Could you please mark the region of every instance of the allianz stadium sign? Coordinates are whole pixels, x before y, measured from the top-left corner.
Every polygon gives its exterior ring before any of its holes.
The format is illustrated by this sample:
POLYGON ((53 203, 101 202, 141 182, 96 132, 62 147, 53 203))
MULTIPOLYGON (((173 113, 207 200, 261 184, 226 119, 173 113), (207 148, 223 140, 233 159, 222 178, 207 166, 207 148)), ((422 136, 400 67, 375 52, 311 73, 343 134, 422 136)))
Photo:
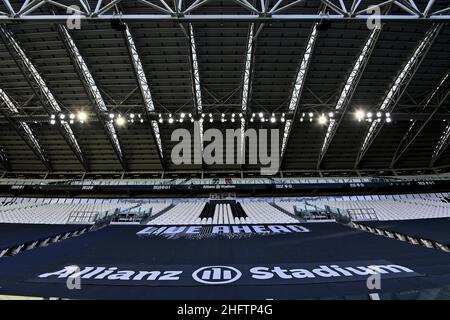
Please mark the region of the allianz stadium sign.
POLYGON ((85 284, 96 285, 155 286, 212 286, 235 285, 278 285, 328 283, 352 281, 366 281, 369 276, 377 274, 383 279, 411 277, 421 276, 410 268, 383 260, 374 261, 355 261, 321 264, 268 264, 214 265, 200 266, 196 265, 162 266, 126 266, 118 267, 89 265, 85 266, 66 266, 50 272, 41 274, 29 281, 33 282, 66 283, 71 280, 78 279, 81 285, 85 284))
POLYGON ((184 238, 195 239, 210 238, 208 237, 222 236, 230 238, 240 238, 255 235, 274 235, 281 234, 304 233, 311 232, 308 228, 298 224, 260 224, 256 225, 191 225, 167 226, 162 225, 147 227, 135 234, 140 237, 158 236, 170 239, 184 238))

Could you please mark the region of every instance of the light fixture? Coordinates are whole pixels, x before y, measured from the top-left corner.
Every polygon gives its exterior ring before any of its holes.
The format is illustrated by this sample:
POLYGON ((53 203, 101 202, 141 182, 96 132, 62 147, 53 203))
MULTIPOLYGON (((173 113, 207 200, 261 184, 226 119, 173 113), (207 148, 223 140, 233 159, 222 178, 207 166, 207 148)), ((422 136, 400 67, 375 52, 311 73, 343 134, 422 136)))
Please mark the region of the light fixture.
POLYGON ((135 116, 132 112, 130 115, 131 120, 132 118, 133 120, 135 116))
POLYGON ((119 115, 116 120, 116 124, 119 126, 123 126, 125 123, 125 119, 120 115, 119 115))
POLYGON ((185 117, 185 113, 181 113, 180 117, 183 119, 185 117))
POLYGON ((358 110, 355 112, 355 116, 358 121, 360 121, 364 119, 365 113, 363 110, 358 110))
POLYGON ((331 119, 332 118, 334 117, 334 113, 333 112, 329 112, 328 115, 331 119))
POLYGON ((51 125, 54 125, 55 124, 55 120, 53 119, 51 119, 50 122, 51 125))
POLYGON ((261 111, 259 114, 260 119, 261 118, 263 118, 263 113, 261 111))
POLYGON ((61 114, 59 115, 60 119, 65 119, 65 114, 61 114))
POLYGON ((322 125, 326 124, 328 120, 327 119, 325 115, 323 113, 320 117, 319 115, 318 122, 321 126, 322 125))
POLYGON ((86 112, 82 111, 80 111, 77 116, 79 120, 79 121, 83 122, 87 120, 87 116, 86 112))
POLYGON ((382 115, 381 112, 377 112, 376 114, 377 118, 381 118, 382 115))
POLYGON ((71 118, 69 119, 75 119, 75 114, 71 113, 69 117, 71 118))
POLYGON ((313 113, 311 112, 308 114, 311 119, 313 117, 313 113))
POLYGON ((159 123, 163 123, 163 118, 160 118, 159 121, 159 123))
POLYGON ((368 118, 372 118, 373 114, 370 112, 368 112, 367 115, 368 118))
POLYGON ((276 119, 273 115, 270 120, 272 122, 270 123, 275 123, 276 121, 276 119))
POLYGON ((168 121, 169 124, 171 124, 175 121, 174 120, 171 116, 168 121))

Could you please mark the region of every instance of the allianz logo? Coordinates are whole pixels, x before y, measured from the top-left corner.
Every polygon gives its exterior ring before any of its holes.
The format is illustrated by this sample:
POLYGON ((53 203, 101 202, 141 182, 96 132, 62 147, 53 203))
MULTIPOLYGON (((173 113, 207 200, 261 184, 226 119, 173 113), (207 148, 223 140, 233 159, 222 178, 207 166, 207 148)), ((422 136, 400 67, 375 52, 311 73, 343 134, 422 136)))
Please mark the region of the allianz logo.
POLYGON ((242 276, 242 272, 237 269, 233 267, 227 266, 207 266, 198 269, 192 274, 192 278, 197 282, 205 284, 225 284, 234 282, 238 280, 242 276))

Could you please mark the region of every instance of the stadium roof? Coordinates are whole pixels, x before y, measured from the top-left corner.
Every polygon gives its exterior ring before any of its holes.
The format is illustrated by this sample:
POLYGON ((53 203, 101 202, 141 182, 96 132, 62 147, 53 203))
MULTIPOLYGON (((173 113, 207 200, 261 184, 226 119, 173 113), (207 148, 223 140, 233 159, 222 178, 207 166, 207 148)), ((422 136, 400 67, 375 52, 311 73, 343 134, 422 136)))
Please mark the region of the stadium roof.
POLYGON ((214 122, 205 121, 203 128, 279 128, 282 151, 281 169, 287 172, 366 171, 436 170, 450 165, 450 98, 450 7, 447 0, 349 1, 326 0, 308 1, 276 0, 106 1, 79 1, 3 0, 0 4, 0 160, 4 171, 20 173, 71 172, 113 172, 123 173, 189 171, 249 171, 259 169, 254 165, 174 165, 171 160, 171 132, 180 126, 194 132, 189 114, 196 119, 212 114, 214 122), (364 111, 359 122, 354 117, 357 110, 364 111), (231 122, 231 113, 236 113, 236 121, 231 122), (260 121, 259 113, 263 113, 265 122, 260 121), (187 121, 179 122, 184 113, 187 121))

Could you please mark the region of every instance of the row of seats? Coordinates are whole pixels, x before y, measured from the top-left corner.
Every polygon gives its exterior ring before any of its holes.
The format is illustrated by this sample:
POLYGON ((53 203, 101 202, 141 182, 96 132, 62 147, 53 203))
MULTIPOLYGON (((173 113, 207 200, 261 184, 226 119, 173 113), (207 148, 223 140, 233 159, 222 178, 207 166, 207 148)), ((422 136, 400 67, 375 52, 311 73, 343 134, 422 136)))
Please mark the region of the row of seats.
POLYGON ((282 212, 278 210, 266 202, 241 202, 242 207, 247 215, 246 221, 249 223, 263 223, 267 224, 282 223, 297 223, 297 220, 282 212))
POLYGON ((403 220, 418 219, 437 218, 450 217, 450 207, 442 205, 442 206, 428 204, 419 200, 413 201, 400 201, 387 200, 383 201, 341 201, 331 202, 333 201, 321 202, 333 207, 344 209, 359 209, 363 211, 368 211, 372 208, 379 220, 403 220))
MULTIPOLYGON (((139 212, 152 208, 151 216, 159 215, 154 219, 150 219, 150 224, 221 224, 282 223, 294 223, 299 222, 288 214, 295 214, 294 207, 305 203, 300 201, 276 201, 275 203, 280 209, 269 204, 267 199, 260 199, 260 201, 242 201, 238 204, 247 216, 236 214, 236 205, 224 204, 216 204, 213 214, 205 217, 200 216, 207 201, 191 202, 180 202, 159 216, 162 211, 167 209, 172 203, 171 199, 166 202, 148 202, 124 201, 112 203, 49 203, 43 199, 40 203, 35 201, 17 203, 9 202, 0 207, 0 223, 33 223, 54 224, 77 223, 93 223, 97 214, 117 209, 138 208, 132 212, 139 212)), ((367 220, 363 214, 358 216, 357 214, 367 212, 372 214, 370 220, 374 215, 376 220, 402 220, 450 217, 450 203, 442 201, 443 194, 435 195, 431 194, 425 197, 416 197, 418 196, 390 198, 392 200, 353 200, 338 200, 332 197, 318 198, 307 203, 314 205, 327 205, 334 208, 354 210, 356 219, 367 220)))
POLYGON ((194 203, 179 203, 169 210, 161 215, 149 221, 148 224, 153 225, 184 225, 195 224, 201 213, 206 203, 207 202, 198 202, 194 203))
POLYGON ((206 225, 237 224, 266 224, 289 223, 296 223, 299 221, 278 210, 266 202, 253 202, 249 203, 241 203, 246 216, 241 215, 240 217, 233 213, 232 208, 230 204, 216 204, 213 215, 201 215, 202 211, 205 207, 205 203, 180 203, 160 216, 148 222, 149 225, 191 225, 189 224, 206 225))
MULTIPOLYGON (((405 200, 352 200, 334 201, 330 200, 314 201, 307 201, 313 205, 327 205, 331 207, 353 211, 355 212, 355 216, 359 216, 362 220, 364 215, 357 215, 363 213, 375 213, 377 220, 401 220, 418 219, 435 218, 450 217, 450 204, 443 202, 437 196, 436 198, 405 200)), ((302 204, 301 202, 291 201, 280 201, 275 204, 290 213, 295 214, 294 207, 302 204)))
MULTIPOLYGON (((124 210, 130 208, 136 207, 135 203, 128 203, 124 202, 119 204, 88 204, 84 203, 72 204, 33 204, 29 203, 11 204, 7 206, 0 207, 0 223, 17 223, 40 224, 55 224, 78 223, 84 223, 89 224, 94 223, 97 214, 107 212, 113 212, 117 209, 124 210)), ((162 203, 148 204, 148 203, 140 206, 135 212, 151 209, 154 216, 168 207, 171 203, 162 203)))
POLYGON ((230 204, 216 204, 213 217, 197 218, 195 222, 202 225, 209 224, 219 225, 226 224, 243 224, 248 222, 245 217, 238 218, 240 217, 234 217, 230 204))

